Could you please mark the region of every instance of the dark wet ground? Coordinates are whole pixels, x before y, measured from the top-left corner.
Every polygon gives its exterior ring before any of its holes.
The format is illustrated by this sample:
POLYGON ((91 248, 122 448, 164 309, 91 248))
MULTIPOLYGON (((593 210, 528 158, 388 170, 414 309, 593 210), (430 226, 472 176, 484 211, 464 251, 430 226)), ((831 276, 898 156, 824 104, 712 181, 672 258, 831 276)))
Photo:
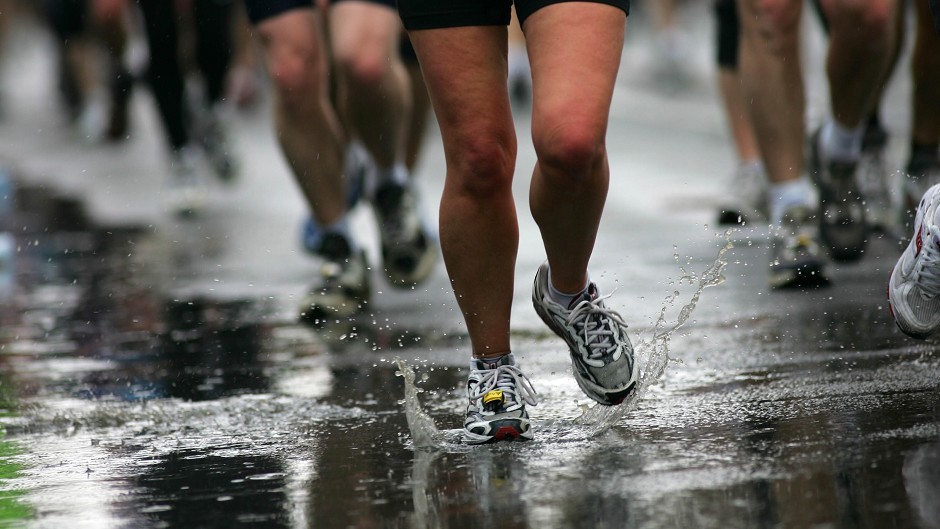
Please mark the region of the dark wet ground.
POLYGON ((282 318, 263 300, 168 296, 159 256, 151 255, 153 228, 95 226, 77 202, 25 184, 18 191, 19 212, 11 222, 20 251, 16 256, 17 290, 3 305, 0 370, 4 404, 0 519, 15 527, 871 527, 940 527, 940 371, 934 345, 911 342, 893 328, 873 279, 896 253, 887 241, 875 240, 868 260, 848 269, 839 285, 809 292, 773 293, 766 306, 739 305, 761 274, 742 271, 745 262, 761 257, 766 248, 739 246, 724 255, 726 283, 705 291, 687 326, 670 334, 676 310, 689 301, 710 262, 702 259, 682 267, 697 274, 695 285, 677 285, 678 298, 661 302, 666 317, 660 328, 638 326, 634 339, 645 368, 639 398, 618 411, 586 409, 559 343, 535 326, 520 333, 516 349, 541 395, 533 442, 477 447, 462 445, 457 434, 466 366, 451 350, 463 348, 463 338, 414 329, 397 333, 370 331, 378 310, 349 327, 316 331, 282 318), (397 356, 417 373, 420 405, 437 427, 409 429, 397 356))
MULTIPOLYGON (((73 146, 41 101, 25 98, 0 129, 0 158, 15 161, 16 211, 0 220, 0 231, 16 244, 11 267, 0 267, 0 527, 73 528, 342 528, 346 527, 669 528, 940 528, 940 358, 937 344, 911 341, 896 330, 885 305, 885 282, 899 252, 892 237, 874 237, 862 263, 832 267, 833 286, 811 291, 770 292, 766 285, 766 233, 753 228, 724 235, 712 222, 714 201, 731 162, 721 116, 707 79, 691 93, 664 95, 628 78, 618 89, 609 141, 614 175, 609 202, 592 269, 628 322, 644 371, 639 396, 619 409, 593 408, 574 383, 563 345, 543 327, 528 304, 528 284, 542 257, 531 221, 524 216, 525 179, 518 179, 522 237, 513 320, 515 352, 539 393, 533 442, 471 447, 459 442, 468 345, 442 270, 414 292, 389 289, 375 270, 376 296, 367 313, 352 324, 316 330, 297 323, 296 304, 315 269, 294 239, 303 211, 278 159, 268 124, 254 116, 241 121, 238 140, 251 147, 244 181, 222 192, 204 216, 184 221, 166 218, 155 203, 162 161, 152 122, 140 118, 141 135, 111 154, 73 146), (686 306, 693 309, 687 322, 673 331, 686 306), (24 138, 22 131, 53 131, 24 138)), ((429 146, 421 175, 428 201, 439 191, 442 155, 429 146)), ((904 131, 903 86, 892 92, 887 121, 894 131, 904 131)), ((520 141, 520 168, 532 164, 531 152, 520 141)))

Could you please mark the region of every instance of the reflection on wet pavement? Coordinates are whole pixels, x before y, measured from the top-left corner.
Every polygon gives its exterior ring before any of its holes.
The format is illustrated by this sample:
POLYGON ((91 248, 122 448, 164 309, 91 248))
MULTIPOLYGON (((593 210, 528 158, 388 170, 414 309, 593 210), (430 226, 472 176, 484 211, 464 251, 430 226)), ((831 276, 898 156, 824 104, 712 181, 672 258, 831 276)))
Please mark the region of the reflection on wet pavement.
MULTIPOLYGON (((664 304, 661 324, 633 330, 645 369, 643 389, 629 408, 587 410, 561 345, 540 329, 521 329, 517 352, 540 394, 540 405, 531 410, 537 438, 532 442, 478 447, 463 446, 459 438, 466 366, 452 350, 463 347, 461 336, 437 334, 433 328, 399 328, 365 319, 317 331, 281 318, 266 297, 221 297, 206 289, 183 292, 170 286, 182 275, 196 273, 202 256, 166 262, 153 227, 95 227, 76 202, 42 189, 23 188, 14 217, 16 287, 0 308, 0 387, 3 397, 4 438, 0 440, 0 522, 20 520, 37 527, 565 527, 929 527, 940 527, 937 441, 940 437, 940 378, 935 346, 904 341, 870 299, 814 293, 776 298, 779 302, 737 319, 709 311, 699 320, 683 307, 696 297, 694 280, 664 304), (826 311, 800 310, 824 302, 826 311), (683 318, 689 318, 679 332, 669 330, 683 318)), ((706 265, 696 281, 721 282, 706 265)))

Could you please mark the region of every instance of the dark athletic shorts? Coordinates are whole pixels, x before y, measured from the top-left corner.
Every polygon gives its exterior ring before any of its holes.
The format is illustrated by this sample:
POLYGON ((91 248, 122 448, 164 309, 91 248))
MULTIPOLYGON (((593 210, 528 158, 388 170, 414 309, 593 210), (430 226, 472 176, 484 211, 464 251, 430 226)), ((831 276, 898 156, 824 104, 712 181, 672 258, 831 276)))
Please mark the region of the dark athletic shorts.
POLYGON ((737 6, 735 0, 715 0, 715 12, 717 20, 717 63, 722 68, 733 70, 737 68, 740 38, 740 23, 737 6))
MULTIPOLYGON (((312 9, 314 4, 314 0, 243 0, 249 17, 254 26, 267 19, 284 13, 290 10, 297 9, 312 9)), ((367 1, 395 9, 395 0, 365 0, 367 1)), ((329 0, 333 3, 341 0, 329 0)))
MULTIPOLYGON (((539 9, 549 5, 574 0, 398 0, 398 9, 406 29, 414 30, 474 26, 487 26, 508 25, 511 17, 511 7, 514 2, 520 23, 524 22, 526 18, 539 9)), ((630 0, 586 0, 591 2, 611 5, 619 8, 629 15, 630 0)))
POLYGON ((935 27, 938 35, 940 35, 940 0, 930 0, 930 6, 932 14, 933 14, 935 27))

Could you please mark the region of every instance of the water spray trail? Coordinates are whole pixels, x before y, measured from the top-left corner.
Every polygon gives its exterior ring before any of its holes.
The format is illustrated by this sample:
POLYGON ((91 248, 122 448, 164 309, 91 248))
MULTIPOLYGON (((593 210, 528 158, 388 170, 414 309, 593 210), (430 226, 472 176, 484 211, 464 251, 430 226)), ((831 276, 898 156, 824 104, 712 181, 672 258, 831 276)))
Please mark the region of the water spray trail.
POLYGON ((667 298, 652 329, 652 337, 646 340, 642 340, 634 345, 635 352, 648 351, 645 364, 637 384, 637 389, 633 396, 619 406, 612 407, 597 405, 590 408, 585 408, 578 422, 591 429, 590 435, 594 436, 602 433, 619 422, 622 418, 635 409, 640 398, 648 387, 661 379, 669 362, 669 343, 674 333, 688 322, 705 289, 722 284, 725 279, 722 273, 727 262, 723 256, 734 247, 731 240, 731 229, 725 232, 725 245, 720 249, 714 262, 698 277, 687 273, 679 279, 679 283, 687 281, 698 286, 690 299, 680 310, 675 322, 670 324, 666 320, 666 309, 673 304, 680 294, 677 290, 667 298))
POLYGON ((433 448, 437 446, 436 440, 441 438, 442 434, 432 419, 422 408, 417 395, 423 391, 415 385, 415 373, 412 367, 397 356, 394 360, 399 369, 395 376, 401 376, 404 381, 404 398, 400 403, 404 405, 407 423, 415 448, 433 448))

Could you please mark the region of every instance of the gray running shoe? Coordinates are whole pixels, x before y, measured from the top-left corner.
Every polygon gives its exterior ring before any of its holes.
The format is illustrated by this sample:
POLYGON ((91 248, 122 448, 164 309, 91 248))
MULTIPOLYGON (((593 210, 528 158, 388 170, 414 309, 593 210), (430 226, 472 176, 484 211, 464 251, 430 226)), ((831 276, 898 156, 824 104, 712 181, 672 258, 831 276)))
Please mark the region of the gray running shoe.
POLYGON ((305 322, 319 326, 334 320, 352 317, 363 309, 368 302, 371 290, 370 285, 368 263, 364 251, 352 252, 348 242, 342 235, 331 233, 323 236, 319 254, 324 258, 318 282, 312 287, 302 301, 300 317, 305 322))
POLYGON ((548 327, 568 344, 576 381, 585 394, 602 405, 618 405, 635 391, 638 373, 633 347, 626 333, 627 325, 618 313, 605 307, 602 300, 609 296, 599 297, 596 285, 591 283, 587 293, 582 298, 576 299, 566 308, 553 301, 549 295, 548 275, 549 267, 547 262, 541 265, 535 277, 532 298, 535 310, 548 327))
POLYGON ((826 160, 820 146, 820 128, 812 137, 810 148, 809 172, 820 191, 819 214, 819 224, 820 238, 833 260, 843 262, 857 261, 863 256, 868 240, 869 232, 863 199, 856 180, 857 163, 832 161, 826 160))
POLYGON ((468 404, 463 435, 466 442, 470 444, 480 444, 504 440, 530 440, 532 436, 526 405, 537 406, 536 393, 530 382, 516 364, 513 355, 510 353, 493 362, 477 359, 471 360, 471 370, 467 384, 468 404))
POLYGON ((169 164, 170 168, 170 179, 167 194, 166 207, 173 213, 180 216, 190 216, 198 214, 204 207, 207 196, 207 191, 199 170, 199 160, 196 151, 191 147, 185 147, 171 155, 169 164))
POLYGON ((228 126, 227 112, 217 104, 213 107, 203 112, 197 134, 201 144, 214 171, 222 182, 231 183, 237 178, 239 169, 238 161, 231 147, 227 132, 228 126))
POLYGON ((719 207, 718 220, 720 225, 753 224, 768 220, 767 190, 768 186, 767 176, 761 164, 750 163, 739 165, 728 185, 719 207))
POLYGON ((781 288, 819 286, 827 284, 828 279, 825 273, 825 263, 815 236, 816 230, 815 217, 808 206, 788 208, 784 213, 781 225, 776 227, 772 239, 769 274, 771 288, 781 288))
POLYGON ((438 256, 435 241, 425 226, 420 217, 416 195, 409 186, 403 186, 392 183, 386 183, 379 186, 375 193, 374 204, 380 226, 382 258, 386 275, 391 285, 402 288, 410 288, 424 281, 433 271, 438 256))
POLYGON ((940 185, 935 185, 928 190, 923 197, 917 210, 912 239, 904 252, 896 263, 888 283, 888 296, 891 313, 900 330, 911 337, 924 339, 936 334, 940 327, 940 227, 937 219, 940 208, 940 185))
POLYGON ((857 173, 859 189, 864 200, 867 221, 871 229, 879 231, 886 234, 894 232, 897 223, 888 182, 889 174, 885 157, 885 153, 887 142, 887 133, 881 127, 870 127, 866 131, 863 143, 862 154, 858 164, 857 173))

